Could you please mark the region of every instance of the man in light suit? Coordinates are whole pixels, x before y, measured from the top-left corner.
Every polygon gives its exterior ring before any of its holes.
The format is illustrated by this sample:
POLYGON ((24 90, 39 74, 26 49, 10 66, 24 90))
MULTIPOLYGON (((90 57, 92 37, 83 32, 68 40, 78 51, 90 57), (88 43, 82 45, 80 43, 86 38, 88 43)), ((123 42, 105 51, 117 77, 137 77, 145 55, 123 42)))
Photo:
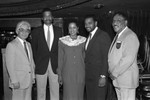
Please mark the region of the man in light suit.
POLYGON ((109 70, 111 79, 113 80, 113 84, 115 88, 117 95, 118 100, 135 100, 135 92, 139 82, 139 71, 137 63, 137 55, 139 47, 139 41, 137 35, 130 29, 127 26, 128 23, 127 18, 125 14, 121 12, 117 12, 114 16, 112 25, 115 32, 117 33, 111 45, 108 56, 109 70))
POLYGON ((31 44, 33 52, 33 55, 36 67, 35 68, 36 79, 37 85, 37 100, 46 100, 46 92, 47 78, 49 81, 50 96, 51 100, 59 100, 59 89, 58 76, 56 72, 56 70, 58 66, 58 41, 60 36, 61 38, 62 34, 62 29, 53 25, 53 18, 51 10, 49 8, 45 8, 42 13, 43 17, 42 22, 43 20, 44 24, 34 29, 31 33, 32 38, 31 40, 31 44))
POLYGON ((22 21, 18 23, 16 29, 17 37, 12 41, 7 44, 6 51, 6 65, 10 79, 10 86, 12 89, 12 100, 31 100, 32 83, 34 82, 34 64, 31 47, 30 43, 26 41, 27 36, 28 37, 31 28, 29 23, 25 21, 22 21))
POLYGON ((96 20, 94 15, 87 15, 85 19, 85 27, 86 29, 89 33, 90 34, 87 40, 85 47, 86 50, 85 55, 85 81, 87 97, 87 100, 106 100, 107 91, 108 75, 108 52, 111 42, 109 35, 105 32, 99 28, 98 28, 97 24, 97 20, 96 20))

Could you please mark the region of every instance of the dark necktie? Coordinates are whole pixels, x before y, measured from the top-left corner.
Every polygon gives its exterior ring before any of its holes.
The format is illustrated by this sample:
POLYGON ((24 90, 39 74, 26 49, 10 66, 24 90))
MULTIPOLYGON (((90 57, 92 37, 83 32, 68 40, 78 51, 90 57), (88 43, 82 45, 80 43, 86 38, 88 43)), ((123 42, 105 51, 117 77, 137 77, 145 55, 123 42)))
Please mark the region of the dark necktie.
POLYGON ((118 33, 114 38, 114 39, 111 46, 110 51, 111 51, 118 37, 118 33))
POLYGON ((114 45, 118 37, 118 34, 117 34, 114 39, 112 46, 114 45))
POLYGON ((49 26, 48 26, 47 39, 47 44, 50 50, 50 31, 49 26))
POLYGON ((26 54, 29 60, 29 56, 27 48, 26 42, 24 42, 24 47, 26 54))
POLYGON ((89 37, 89 43, 92 37, 92 34, 90 32, 89 37))

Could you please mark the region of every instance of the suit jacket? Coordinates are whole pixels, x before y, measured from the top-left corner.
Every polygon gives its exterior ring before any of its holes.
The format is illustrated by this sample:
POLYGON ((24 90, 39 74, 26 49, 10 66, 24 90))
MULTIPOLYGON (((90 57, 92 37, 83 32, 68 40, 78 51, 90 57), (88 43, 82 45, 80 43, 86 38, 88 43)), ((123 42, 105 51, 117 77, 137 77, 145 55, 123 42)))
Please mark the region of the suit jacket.
POLYGON ((62 29, 58 27, 54 26, 53 25, 54 35, 54 39, 51 50, 50 52, 45 38, 44 32, 44 28, 45 27, 41 26, 35 29, 31 32, 32 39, 31 40, 31 44, 33 52, 33 55, 36 67, 35 68, 35 73, 37 74, 41 74, 41 75, 45 74, 46 71, 49 63, 49 60, 51 60, 52 69, 55 74, 56 72, 56 70, 58 66, 58 41, 60 36, 61 38, 62 34, 62 29))
POLYGON ((35 78, 34 73, 34 67, 35 67, 33 59, 31 47, 30 43, 27 42, 27 43, 29 50, 30 56, 30 60, 27 56, 25 50, 23 46, 17 37, 16 39, 15 39, 7 44, 6 51, 6 66, 9 74, 10 80, 10 87, 12 87, 13 88, 11 84, 12 83, 14 83, 19 82, 20 84, 20 89, 23 89, 28 88, 31 82, 31 78, 35 78))
POLYGON ((90 41, 87 47, 87 49, 85 53, 85 58, 86 74, 86 79, 91 79, 98 80, 100 75, 104 75, 107 76, 108 74, 108 61, 107 63, 108 56, 108 52, 110 45, 111 41, 109 35, 105 32, 101 30, 98 28, 96 32, 90 41))
POLYGON ((113 45, 111 45, 109 52, 108 58, 109 66, 109 71, 112 75, 116 77, 115 81, 114 79, 113 82, 114 86, 118 87, 131 88, 136 88, 138 86, 139 80, 139 72, 137 64, 137 55, 139 47, 139 41, 135 33, 127 27, 113 45))

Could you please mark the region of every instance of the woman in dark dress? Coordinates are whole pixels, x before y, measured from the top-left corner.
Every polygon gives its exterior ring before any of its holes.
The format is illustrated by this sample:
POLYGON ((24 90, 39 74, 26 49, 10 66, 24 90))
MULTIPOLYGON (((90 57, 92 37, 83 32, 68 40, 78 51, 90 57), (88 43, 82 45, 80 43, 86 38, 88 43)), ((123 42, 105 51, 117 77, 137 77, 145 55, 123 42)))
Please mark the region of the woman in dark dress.
POLYGON ((86 38, 82 36, 77 35, 78 31, 78 28, 76 23, 74 22, 72 22, 68 24, 69 35, 62 37, 59 40, 59 45, 58 43, 59 48, 58 57, 58 70, 57 68, 58 76, 58 80, 60 84, 63 84, 63 100, 84 100, 83 97, 84 92, 85 78, 85 73, 84 56, 84 49, 86 38))

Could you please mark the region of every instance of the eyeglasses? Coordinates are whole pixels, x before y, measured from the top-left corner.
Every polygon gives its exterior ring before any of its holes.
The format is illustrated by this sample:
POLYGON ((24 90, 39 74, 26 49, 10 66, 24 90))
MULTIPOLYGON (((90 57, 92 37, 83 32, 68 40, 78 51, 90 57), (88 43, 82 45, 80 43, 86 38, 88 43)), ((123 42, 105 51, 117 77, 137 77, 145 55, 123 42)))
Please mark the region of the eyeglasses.
POLYGON ((25 32, 30 33, 32 31, 30 29, 26 29, 20 28, 19 31, 21 32, 25 32))

